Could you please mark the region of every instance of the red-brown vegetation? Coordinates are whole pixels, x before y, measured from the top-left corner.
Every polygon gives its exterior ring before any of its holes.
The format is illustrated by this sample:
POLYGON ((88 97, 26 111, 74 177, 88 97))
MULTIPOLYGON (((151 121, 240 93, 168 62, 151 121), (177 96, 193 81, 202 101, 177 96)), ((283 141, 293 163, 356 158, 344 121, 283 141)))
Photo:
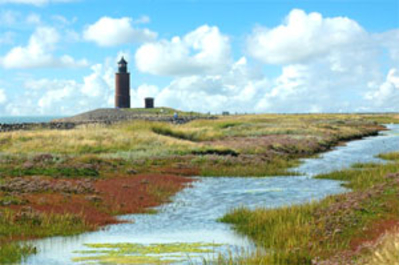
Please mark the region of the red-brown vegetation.
POLYGON ((175 175, 153 174, 141 174, 143 175, 125 176, 117 176, 105 179, 85 181, 60 179, 48 181, 37 178, 30 178, 14 180, 14 184, 6 186, 9 188, 14 188, 14 190, 10 190, 14 196, 19 196, 24 203, 21 205, 7 205, 10 209, 19 210, 25 207, 30 207, 34 210, 44 213, 69 214, 73 214, 82 216, 88 224, 94 227, 101 226, 118 222, 114 215, 118 214, 139 213, 147 212, 147 208, 157 206, 167 201, 169 197, 177 192, 181 189, 188 183, 193 180, 189 178, 175 175), (24 192, 19 188, 29 186, 33 192, 24 192), (38 184, 26 184, 30 181, 37 181, 38 184), (43 191, 42 187, 48 187, 47 193, 43 191), (79 188, 84 184, 88 187, 87 189, 79 188), (59 189, 59 187, 67 187, 64 189, 59 189))

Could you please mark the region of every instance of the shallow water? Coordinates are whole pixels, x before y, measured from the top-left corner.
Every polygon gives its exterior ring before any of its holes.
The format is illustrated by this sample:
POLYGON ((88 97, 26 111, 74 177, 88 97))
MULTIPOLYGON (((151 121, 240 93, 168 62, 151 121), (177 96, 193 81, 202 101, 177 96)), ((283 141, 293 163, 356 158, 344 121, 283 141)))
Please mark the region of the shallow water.
POLYGON ((38 123, 49 122, 52 120, 62 118, 65 116, 0 116, 0 124, 7 124, 26 123, 38 123))
POLYGON ((176 195, 171 203, 158 207, 159 213, 151 215, 136 214, 121 216, 120 219, 134 221, 134 223, 121 224, 109 226, 100 231, 87 233, 74 237, 57 237, 32 242, 39 250, 38 254, 30 256, 23 264, 71 264, 72 258, 80 256, 76 251, 89 249, 83 244, 92 243, 124 243, 128 242, 145 244, 160 243, 192 242, 217 243, 226 244, 220 250, 241 248, 251 248, 251 244, 247 239, 236 234, 229 225, 217 222, 217 219, 233 208, 244 206, 252 208, 261 207, 276 207, 285 205, 302 203, 323 198, 331 194, 341 193, 345 191, 337 181, 313 179, 312 176, 348 167, 354 163, 363 162, 383 162, 373 156, 382 153, 399 150, 399 126, 393 124, 390 131, 384 132, 377 136, 351 142, 345 146, 341 146, 314 159, 305 159, 303 164, 294 170, 305 175, 298 177, 237 178, 199 178, 192 186, 185 189, 176 195))
POLYGON ((373 137, 369 137, 359 140, 350 142, 346 145, 337 147, 332 151, 322 154, 316 159, 304 159, 302 164, 293 170, 293 171, 310 176, 314 176, 319 174, 331 172, 345 168, 347 168, 356 163, 367 163, 371 162, 380 163, 385 163, 386 162, 376 157, 376 155, 383 153, 391 152, 399 150, 399 125, 387 125, 388 131, 381 132, 379 136, 373 137))

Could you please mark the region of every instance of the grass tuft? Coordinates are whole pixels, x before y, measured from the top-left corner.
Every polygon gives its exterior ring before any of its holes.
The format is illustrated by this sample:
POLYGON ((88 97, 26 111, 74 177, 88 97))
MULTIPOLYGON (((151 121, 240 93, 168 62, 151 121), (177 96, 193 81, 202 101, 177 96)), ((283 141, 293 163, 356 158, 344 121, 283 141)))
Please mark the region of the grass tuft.
MULTIPOLYGON (((341 195, 330 196, 320 201, 297 206, 292 206, 276 209, 262 209, 250 210, 246 208, 236 209, 224 216, 220 221, 233 224, 235 229, 240 233, 250 237, 259 246, 267 250, 263 254, 255 253, 248 257, 240 257, 246 261, 241 264, 251 264, 246 262, 255 260, 261 264, 309 264, 324 260, 330 260, 331 264, 350 264, 360 253, 354 253, 341 257, 339 253, 350 250, 357 241, 360 247, 362 242, 369 240, 370 234, 374 234, 381 222, 392 220, 399 220, 399 162, 383 164, 358 165, 355 168, 317 176, 319 178, 345 181, 344 186, 351 188, 354 191, 341 195)), ((385 252, 377 252, 375 258, 387 259, 390 254, 380 254, 385 252)), ((392 248, 392 242, 390 245, 385 248, 392 248)), ((390 263, 373 263, 377 264, 392 264, 390 263)))

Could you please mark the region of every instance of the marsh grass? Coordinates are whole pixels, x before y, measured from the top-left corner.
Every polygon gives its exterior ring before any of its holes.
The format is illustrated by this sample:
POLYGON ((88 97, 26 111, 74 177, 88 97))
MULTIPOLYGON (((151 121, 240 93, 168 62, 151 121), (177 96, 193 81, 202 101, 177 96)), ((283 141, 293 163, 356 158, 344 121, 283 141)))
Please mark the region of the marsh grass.
POLYGON ((392 161, 399 161, 399 153, 393 152, 389 153, 383 154, 378 155, 379 158, 392 161))
POLYGON ((29 209, 22 212, 17 212, 10 210, 4 209, 0 211, 0 263, 15 263, 19 262, 26 256, 35 252, 36 250, 30 246, 11 242, 20 239, 41 238, 51 236, 66 236, 78 234, 88 230, 92 230, 96 228, 90 225, 89 225, 79 216, 68 214, 58 215, 60 214, 44 214, 33 211, 29 209))
MULTIPOLYGON (((345 181, 343 185, 352 189, 354 191, 346 194, 330 196, 320 201, 275 209, 262 209, 250 210, 246 208, 238 208, 224 216, 220 221, 234 224, 235 229, 240 233, 250 237, 259 246, 267 251, 261 255, 255 253, 245 257, 239 257, 241 264, 250 264, 255 261, 259 264, 312 264, 312 260, 326 259, 348 248, 353 239, 367 239, 365 232, 366 227, 370 228, 377 222, 384 220, 399 219, 399 188, 396 182, 395 172, 399 172, 399 162, 384 164, 356 165, 356 168, 317 176, 317 178, 345 181)), ((396 155, 390 153, 389 157, 396 157, 396 155)), ((219 264, 226 264, 224 260, 219 264)))
POLYGON ((9 243, 11 244, 6 244, 0 245, 0 264, 17 264, 23 260, 28 256, 36 253, 36 250, 32 247, 28 245, 23 245, 15 243, 9 243))
POLYGON ((157 134, 175 138, 178 139, 196 142, 211 140, 219 138, 223 135, 219 132, 205 128, 200 130, 182 126, 178 127, 168 124, 157 125, 152 127, 152 131, 157 134))
POLYGON ((361 167, 358 163, 355 167, 351 169, 333 172, 328 174, 323 174, 316 176, 316 178, 323 179, 329 179, 336 180, 345 181, 342 185, 348 188, 352 189, 356 191, 365 190, 373 186, 384 182, 383 177, 390 173, 395 173, 399 171, 399 163, 389 163, 381 165, 377 165, 373 163, 369 164, 361 164, 361 167))
POLYGON ((28 168, 18 167, 12 168, 6 167, 8 168, 1 168, 0 166, 0 171, 4 174, 8 176, 37 176, 37 175, 57 177, 65 177, 69 178, 74 177, 99 177, 99 172, 94 169, 90 168, 63 167, 59 168, 48 168, 44 167, 28 168))
POLYGON ((131 112, 132 112, 136 113, 140 115, 144 115, 155 116, 153 115, 160 116, 166 116, 173 117, 174 113, 177 113, 179 117, 192 117, 190 116, 200 117, 205 116, 203 117, 211 116, 209 115, 197 112, 188 112, 166 107, 158 107, 156 108, 147 109, 145 108, 138 108, 122 109, 122 111, 131 112))
POLYGON ((399 232, 396 230, 388 233, 383 236, 377 246, 371 254, 364 257, 358 264, 371 265, 379 265, 384 264, 395 265, 399 265, 399 232))
POLYGON ((34 212, 25 212, 19 213, 9 210, 4 210, 1 212, 0 223, 0 242, 4 242, 8 239, 15 238, 38 238, 45 237, 49 235, 56 236, 62 236, 78 234, 88 228, 93 229, 94 227, 88 225, 80 216, 68 214, 45 214, 34 212))
POLYGON ((324 137, 329 134, 329 139, 324 139, 327 141, 347 139, 364 135, 365 129, 373 124, 353 115, 344 116, 328 115, 324 116, 314 115, 293 115, 289 116, 273 115, 250 115, 246 116, 240 116, 224 117, 217 120, 198 120, 182 125, 175 125, 156 122, 134 121, 116 124, 111 126, 101 125, 81 125, 74 129, 66 131, 39 129, 28 131, 19 131, 0 134, 1 151, 9 153, 57 153, 61 154, 112 153, 124 151, 147 150, 186 150, 201 146, 200 142, 233 137, 252 137, 270 135, 287 135, 324 137), (336 123, 338 118, 343 122, 332 127, 322 127, 321 125, 336 123))
POLYGON ((259 244, 265 249, 267 254, 260 255, 255 253, 247 256, 237 258, 242 261, 246 260, 245 264, 250 264, 255 260, 265 262, 260 264, 310 264, 311 260, 312 252, 307 246, 312 240, 311 230, 315 228, 312 223, 314 220, 311 216, 317 204, 309 204, 301 206, 285 207, 271 210, 261 209, 252 211, 245 208, 239 208, 234 210, 220 219, 220 221, 234 224, 234 228, 239 232, 249 237, 259 244), (302 248, 308 249, 304 252, 298 252, 302 248))
POLYGON ((224 158, 208 160, 210 158, 199 158, 193 163, 200 164, 200 175, 206 177, 230 176, 231 177, 251 177, 274 176, 295 176, 300 174, 292 171, 288 171, 287 169, 292 168, 300 164, 300 160, 288 160, 281 158, 276 158, 273 160, 268 162, 258 163, 239 162, 239 161, 230 162, 229 159, 222 159, 224 158))
MULTIPOLYGON (((130 161, 146 159, 154 159, 177 156, 195 156, 194 161, 198 159, 204 163, 193 163, 200 167, 200 173, 206 176, 212 175, 219 176, 234 176, 287 175, 286 169, 297 164, 296 160, 327 149, 340 141, 356 138, 371 134, 375 134, 380 128, 360 115, 244 115, 223 117, 216 120, 198 120, 182 125, 176 125, 157 122, 133 121, 120 123, 109 126, 97 124, 81 125, 71 130, 64 131, 43 129, 9 132, 0 134, 0 150, 3 155, 28 156, 33 154, 48 153, 59 157, 95 155, 99 157, 115 159, 119 158, 130 161), (267 156, 269 161, 261 166, 257 163, 242 163, 233 159, 229 162, 214 164, 212 160, 214 155, 220 156, 225 162, 226 158, 244 155, 267 156), (277 137, 275 143, 255 144, 257 137, 269 137, 277 137), (230 146, 238 137, 241 144, 237 146, 230 146), (245 145, 246 138, 252 141, 252 145, 245 145)), ((15 165, 14 169, 4 169, 4 173, 15 176, 36 174, 51 175, 63 174, 68 175, 90 175, 90 172, 75 172, 71 169, 49 169, 48 164, 45 168, 21 169, 20 165, 15 165)))
MULTIPOLYGON (((216 120, 197 120, 181 125, 176 125, 158 122, 132 121, 114 124, 109 126, 96 124, 78 126, 71 130, 53 130, 36 128, 28 131, 5 132, 0 134, 0 182, 10 177, 23 177, 29 175, 42 175, 50 177, 90 177, 111 178, 118 174, 126 174, 132 177, 128 172, 151 173, 170 168, 179 170, 190 169, 204 176, 248 176, 289 175, 287 169, 298 164, 299 158, 307 157, 326 150, 342 141, 375 134, 381 129, 376 120, 387 122, 397 122, 397 116, 349 115, 322 114, 318 115, 247 115, 220 117, 216 120), (36 156, 44 155, 53 159, 35 161, 36 156), (269 139, 270 145, 258 141, 261 137, 269 139), (279 139, 283 136, 284 141, 273 142, 279 139), (234 146, 235 141, 242 145, 234 146)), ((245 218, 235 219, 244 209, 238 210, 225 221, 242 221, 242 231, 249 231, 253 229, 259 232, 259 246, 270 240, 270 250, 276 243, 281 249, 274 250, 272 255, 259 255, 241 259, 242 264, 249 260, 273 262, 277 264, 286 264, 290 261, 306 263, 315 248, 309 254, 296 249, 305 246, 305 241, 309 239, 308 231, 313 231, 311 215, 314 205, 292 210, 287 208, 275 213, 263 212, 253 217, 249 230, 245 230, 245 218), (262 234, 263 229, 274 232, 268 237, 262 234), (299 225, 298 238, 293 235, 299 225), (257 219, 268 224, 263 225, 257 219)), ((0 212, 0 256, 19 260, 29 249, 15 245, 5 248, 4 242, 20 239, 74 234, 93 229, 77 216, 52 214, 48 215, 27 214, 23 219, 15 219, 16 213, 3 208, 0 212)), ((348 185, 366 188, 372 183, 378 183, 378 179, 370 175, 365 182, 366 173, 361 177, 357 176, 358 169, 345 175, 350 176, 351 180, 348 185)), ((151 110, 149 114, 143 111, 142 115, 169 115, 176 110, 167 109, 161 114, 159 110, 151 110)), ((381 170, 377 167, 371 169, 381 174, 394 172, 394 168, 381 170)), ((164 197, 165 193, 161 190, 153 190, 158 196, 164 197)), ((336 174, 335 179, 346 179, 350 178, 336 174)), ((192 115, 185 112, 178 115, 192 115)))
POLYGON ((7 139, 8 143, 0 147, 2 151, 12 154, 37 153, 47 153, 69 155, 96 154, 112 153, 124 151, 149 150, 175 150, 180 151, 184 149, 190 149, 193 145, 189 143, 166 137, 162 137, 152 132, 150 124, 143 122, 135 122, 122 125, 120 124, 111 126, 99 125, 86 125, 67 131, 47 130, 21 131, 6 133, 0 135, 0 139, 7 139), (28 136, 31 140, 26 141, 20 139, 26 139, 28 136))

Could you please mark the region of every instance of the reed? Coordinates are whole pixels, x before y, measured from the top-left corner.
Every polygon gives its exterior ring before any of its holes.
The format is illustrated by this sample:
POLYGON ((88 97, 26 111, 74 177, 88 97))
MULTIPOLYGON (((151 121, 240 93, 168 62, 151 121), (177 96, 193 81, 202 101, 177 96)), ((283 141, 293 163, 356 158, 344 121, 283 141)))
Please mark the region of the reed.
MULTIPOLYGON (((355 168, 317 176, 317 178, 330 179, 345 181, 343 185, 352 189, 352 191, 342 195, 329 196, 323 200, 302 205, 294 205, 276 209, 262 209, 250 210, 246 208, 239 208, 232 211, 223 217, 221 221, 233 224, 235 229, 240 233, 249 237, 264 250, 263 254, 255 253, 238 258, 246 260, 243 264, 250 264, 250 261, 257 260, 258 264, 312 264, 317 261, 330 259, 342 251, 349 250, 353 240, 368 240, 367 235, 379 222, 392 219, 399 220, 399 199, 397 195, 399 191, 398 181, 399 177, 399 162, 378 165, 374 164, 357 166, 355 168)), ((389 260, 389 255, 393 256, 396 241, 392 242, 394 238, 381 248, 385 249, 376 252, 374 259, 384 259, 389 260)), ((339 264, 348 264, 351 260, 335 261, 339 264)), ((358 258, 356 253, 350 258, 358 258)), ((221 260, 220 264, 224 264, 225 260, 221 260)), ((373 263, 377 264, 392 264, 390 263, 373 263)), ((390 154, 390 158, 396 155, 390 154)))
MULTIPOLYGON (((221 117, 215 120, 198 120, 182 125, 176 125, 158 122, 132 121, 109 125, 82 125, 70 130, 37 129, 26 131, 5 132, 0 134, 0 183, 12 178, 38 175, 50 178, 94 178, 105 179, 123 175, 133 177, 138 173, 158 173, 169 172, 186 175, 221 176, 247 176, 292 175, 286 170, 298 164, 300 158, 307 157, 327 150, 340 142, 375 134, 382 128, 377 121, 398 122, 398 118, 393 116, 320 114, 314 115, 240 115, 221 117)), ((344 246, 346 241, 333 241, 332 246, 324 242, 321 248, 308 244, 319 238, 314 234, 323 224, 314 215, 315 211, 331 206, 333 199, 326 199, 324 202, 285 208, 278 210, 265 210, 249 211, 245 209, 238 209, 225 217, 223 221, 235 223, 241 232, 250 234, 258 243, 273 251, 266 255, 262 252, 253 256, 247 255, 240 259, 240 264, 262 264, 266 262, 273 264, 305 264, 324 247, 332 250, 344 246)), ((0 263, 2 258, 17 261, 31 251, 28 247, 4 243, 21 239, 36 238, 58 235, 62 236, 74 234, 93 229, 80 216, 72 215, 41 214, 34 212, 11 211, 9 206, 3 204, 0 208, 0 263)), ((367 166, 323 177, 333 179, 349 180, 347 186, 357 190, 367 190, 371 185, 378 184, 379 180, 376 174, 381 175, 396 172, 396 155, 391 155, 394 164, 383 168, 367 166)), ((165 198, 172 194, 161 188, 149 191, 156 197, 165 198)), ((10 198, 8 194, 0 193, 0 202, 18 204, 18 198, 10 198)), ((234 264, 235 259, 229 258, 228 264, 234 264)), ((157 109, 150 115, 161 115, 157 109)), ((173 110, 165 110, 170 114, 173 110)), ((369 220, 363 216, 361 220, 369 220)))
POLYGON ((386 264, 395 265, 399 265, 399 234, 397 230, 388 233, 383 236, 377 246, 371 254, 366 256, 365 258, 361 260, 358 264, 371 265, 377 265, 386 264))
POLYGON ((37 212, 27 207, 24 211, 18 212, 6 209, 0 210, 0 263, 5 263, 7 264, 19 262, 28 255, 33 253, 37 250, 26 244, 10 243, 16 240, 36 238, 41 238, 51 236, 66 236, 78 234, 86 231, 95 229, 95 227, 86 223, 82 217, 76 215, 66 214, 46 214, 37 212))

